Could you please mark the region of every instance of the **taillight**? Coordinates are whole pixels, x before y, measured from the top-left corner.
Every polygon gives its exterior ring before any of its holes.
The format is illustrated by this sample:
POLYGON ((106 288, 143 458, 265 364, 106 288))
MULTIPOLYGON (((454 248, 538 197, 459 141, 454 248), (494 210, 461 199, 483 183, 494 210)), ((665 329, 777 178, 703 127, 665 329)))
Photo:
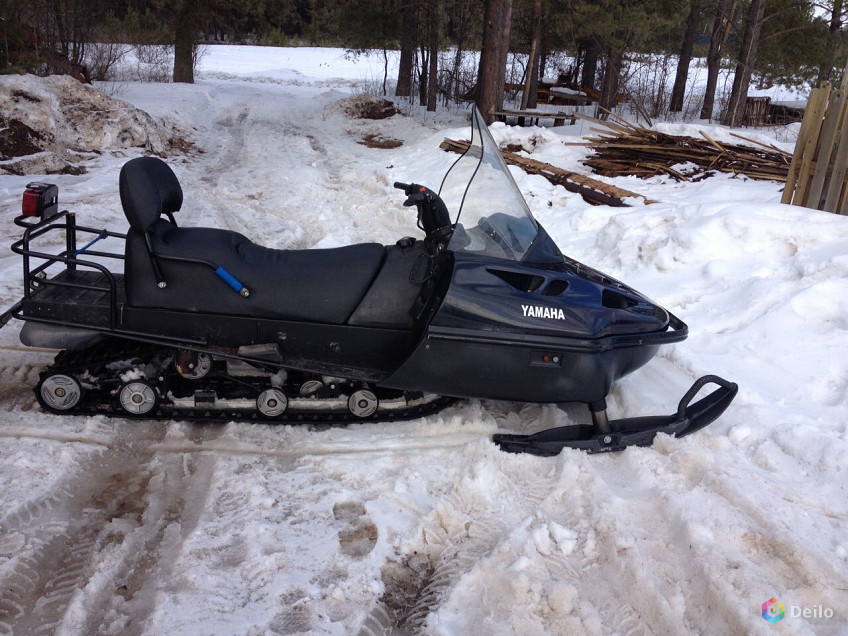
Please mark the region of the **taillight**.
POLYGON ((58 187, 52 184, 38 183, 31 183, 27 185, 23 195, 22 204, 22 215, 32 217, 49 218, 58 212, 58 187))

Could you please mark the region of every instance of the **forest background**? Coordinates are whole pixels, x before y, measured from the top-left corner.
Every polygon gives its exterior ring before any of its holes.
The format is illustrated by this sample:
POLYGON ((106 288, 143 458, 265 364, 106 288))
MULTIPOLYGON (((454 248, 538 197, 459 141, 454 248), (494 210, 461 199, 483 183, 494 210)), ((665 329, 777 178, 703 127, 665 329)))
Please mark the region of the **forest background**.
POLYGON ((376 91, 417 102, 433 111, 438 104, 474 100, 485 114, 503 108, 504 90, 523 88, 522 107, 534 107, 539 80, 552 77, 560 85, 591 94, 605 110, 626 102, 639 116, 713 119, 732 126, 740 124, 749 87, 766 88, 778 84, 804 91, 839 74, 846 56, 845 0, 646 0, 212 0, 32 0, 26 3, 0 0, 1 57, 3 72, 70 73, 86 80, 111 80, 121 58, 133 47, 137 59, 148 62, 146 79, 191 83, 203 43, 233 43, 272 46, 345 46, 350 55, 375 54, 385 57, 385 73, 376 91), (706 82, 687 82, 695 59, 707 70, 706 82), (398 77, 387 77, 391 51, 399 52, 398 77), (732 86, 719 86, 722 71, 734 70, 732 86))

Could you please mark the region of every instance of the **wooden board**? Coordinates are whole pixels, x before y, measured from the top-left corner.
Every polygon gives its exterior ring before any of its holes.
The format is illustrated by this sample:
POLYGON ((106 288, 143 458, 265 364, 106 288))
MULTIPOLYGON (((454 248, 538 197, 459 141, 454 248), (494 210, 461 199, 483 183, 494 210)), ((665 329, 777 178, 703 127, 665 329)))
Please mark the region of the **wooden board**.
MULTIPOLYGON (((581 194, 586 201, 593 204, 608 205, 616 207, 626 207, 630 205, 624 200, 628 198, 642 199, 645 204, 657 203, 656 201, 634 192, 619 188, 587 176, 565 170, 547 163, 530 159, 502 149, 501 153, 508 164, 517 165, 530 174, 538 174, 546 178, 552 183, 565 187, 570 191, 581 194)), ((468 141, 445 139, 440 147, 444 150, 459 153, 463 153, 467 151, 470 145, 468 141)))

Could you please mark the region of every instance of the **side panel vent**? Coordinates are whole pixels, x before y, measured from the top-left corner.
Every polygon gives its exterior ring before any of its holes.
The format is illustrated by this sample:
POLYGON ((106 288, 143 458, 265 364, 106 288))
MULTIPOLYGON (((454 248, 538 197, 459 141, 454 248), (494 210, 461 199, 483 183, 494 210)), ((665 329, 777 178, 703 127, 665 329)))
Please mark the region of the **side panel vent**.
POLYGON ((543 283, 545 279, 541 276, 501 270, 487 269, 488 272, 496 276, 516 289, 525 292, 532 292, 538 289, 543 283))
POLYGON ((608 289, 603 291, 602 298, 602 303, 604 307, 615 309, 627 309, 638 304, 638 301, 634 299, 614 291, 608 289))
POLYGON ((560 279, 553 279, 542 291, 543 296, 556 296, 564 292, 569 286, 568 281, 560 279))

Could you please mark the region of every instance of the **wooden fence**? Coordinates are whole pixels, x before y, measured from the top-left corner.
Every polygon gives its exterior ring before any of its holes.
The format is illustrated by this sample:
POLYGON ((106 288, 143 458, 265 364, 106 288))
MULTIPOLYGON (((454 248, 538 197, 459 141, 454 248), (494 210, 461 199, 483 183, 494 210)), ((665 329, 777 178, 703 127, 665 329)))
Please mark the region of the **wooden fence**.
POLYGON ((782 202, 842 214, 848 212, 848 193, 845 188, 848 169, 848 92, 844 79, 839 89, 835 89, 827 82, 812 90, 802 123, 793 158, 790 166, 782 202))

